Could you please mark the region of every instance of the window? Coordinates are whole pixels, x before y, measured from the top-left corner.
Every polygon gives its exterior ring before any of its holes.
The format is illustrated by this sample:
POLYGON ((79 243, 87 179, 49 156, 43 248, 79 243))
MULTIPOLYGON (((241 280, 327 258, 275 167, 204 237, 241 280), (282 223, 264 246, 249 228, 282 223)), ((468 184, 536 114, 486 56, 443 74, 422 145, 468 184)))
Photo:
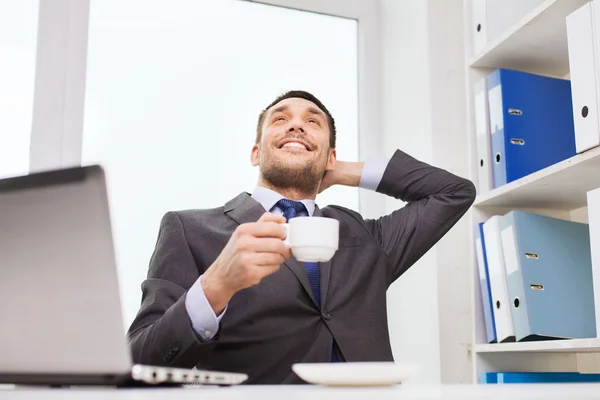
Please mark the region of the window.
MULTIPOLYGON (((215 0, 132 0, 125 2, 114 0, 91 1, 82 164, 100 163, 107 171, 125 322, 127 327, 139 309, 140 290, 156 240, 160 219, 167 210, 219 207, 242 191, 252 192, 258 175, 249 160, 258 113, 280 93, 292 89, 309 90, 324 102, 335 118, 338 131, 338 159, 350 161, 358 160, 358 100, 357 21, 353 20, 248 2, 215 0)), ((320 206, 334 203, 358 210, 358 188, 334 187, 316 198, 320 206)))
POLYGON ((0 178, 25 174, 29 172, 29 151, 34 89, 38 12, 38 0, 0 1, 0 178))

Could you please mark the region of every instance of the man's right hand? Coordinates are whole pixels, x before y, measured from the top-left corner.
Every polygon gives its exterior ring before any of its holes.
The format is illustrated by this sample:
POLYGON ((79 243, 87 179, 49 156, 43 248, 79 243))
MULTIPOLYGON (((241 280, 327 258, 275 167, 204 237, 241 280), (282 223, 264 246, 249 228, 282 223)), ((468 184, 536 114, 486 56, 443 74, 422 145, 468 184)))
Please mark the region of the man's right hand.
POLYGON ((285 218, 266 212, 257 222, 242 224, 237 227, 225 247, 215 261, 202 276, 202 290, 217 316, 222 312, 233 295, 238 291, 257 284, 265 277, 279 270, 281 264, 291 256, 290 248, 282 241, 285 237, 285 228, 280 224, 286 222, 285 218))

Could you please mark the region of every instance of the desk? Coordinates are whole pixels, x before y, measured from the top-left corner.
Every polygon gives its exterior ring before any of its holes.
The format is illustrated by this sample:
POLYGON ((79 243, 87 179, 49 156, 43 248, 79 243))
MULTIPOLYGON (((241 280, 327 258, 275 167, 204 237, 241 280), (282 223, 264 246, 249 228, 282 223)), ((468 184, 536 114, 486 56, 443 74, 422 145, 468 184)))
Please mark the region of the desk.
POLYGON ((303 385, 295 386, 271 386, 201 387, 189 389, 122 389, 118 390, 99 388, 77 389, 41 389, 21 388, 14 390, 0 390, 0 400, 10 399, 19 400, 142 400, 258 400, 365 400, 385 400, 390 399, 399 400, 450 399, 454 400, 473 399, 517 400, 548 399, 574 400, 585 399, 600 399, 600 384, 554 384, 536 385, 532 384, 520 385, 458 385, 424 386, 408 384, 390 387, 370 388, 335 388, 303 385))

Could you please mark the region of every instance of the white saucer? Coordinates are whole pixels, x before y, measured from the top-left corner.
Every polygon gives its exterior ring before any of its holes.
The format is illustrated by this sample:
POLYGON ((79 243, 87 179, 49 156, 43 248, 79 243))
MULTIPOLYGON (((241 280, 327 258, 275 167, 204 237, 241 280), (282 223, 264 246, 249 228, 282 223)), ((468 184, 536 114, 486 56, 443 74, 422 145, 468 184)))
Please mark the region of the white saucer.
POLYGON ((349 363, 298 363, 293 365, 292 369, 300 378, 309 383, 331 386, 387 386, 401 383, 413 377, 418 373, 418 369, 414 366, 398 365, 393 362, 351 362, 349 363))

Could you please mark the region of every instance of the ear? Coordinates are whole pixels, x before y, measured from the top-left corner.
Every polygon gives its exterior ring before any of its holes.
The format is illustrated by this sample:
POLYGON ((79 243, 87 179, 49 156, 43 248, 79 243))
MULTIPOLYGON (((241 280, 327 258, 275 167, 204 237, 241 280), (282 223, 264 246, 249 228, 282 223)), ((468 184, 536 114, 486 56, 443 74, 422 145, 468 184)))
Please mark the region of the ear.
POLYGON ((250 157, 252 166, 258 166, 259 164, 259 152, 260 150, 258 145, 256 143, 252 148, 250 157))
POLYGON ((335 166, 336 160, 336 150, 334 149, 330 149, 329 152, 326 168, 325 170, 328 171, 333 170, 335 166))

